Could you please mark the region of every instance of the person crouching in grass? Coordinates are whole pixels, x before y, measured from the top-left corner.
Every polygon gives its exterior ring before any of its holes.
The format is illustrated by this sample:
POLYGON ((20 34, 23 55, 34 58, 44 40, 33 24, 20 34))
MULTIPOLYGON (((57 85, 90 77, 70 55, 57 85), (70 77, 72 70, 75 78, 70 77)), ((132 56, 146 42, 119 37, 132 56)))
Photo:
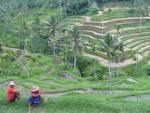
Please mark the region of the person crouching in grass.
POLYGON ((7 97, 6 98, 9 103, 14 102, 17 100, 19 100, 20 93, 16 91, 15 86, 14 80, 13 82, 12 80, 9 85, 9 87, 7 91, 7 97))
POLYGON ((40 104, 41 102, 41 95, 39 91, 39 87, 37 86, 32 86, 31 92, 31 96, 29 97, 27 102, 28 102, 29 109, 29 113, 31 112, 31 108, 34 106, 36 106, 40 104))

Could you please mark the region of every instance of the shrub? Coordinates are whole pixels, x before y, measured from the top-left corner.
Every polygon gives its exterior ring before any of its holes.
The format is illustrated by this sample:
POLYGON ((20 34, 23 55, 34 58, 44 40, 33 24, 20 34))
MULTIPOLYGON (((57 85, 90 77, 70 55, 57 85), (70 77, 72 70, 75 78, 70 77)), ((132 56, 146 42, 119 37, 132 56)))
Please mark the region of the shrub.
POLYGON ((85 71, 85 75, 89 77, 93 77, 93 79, 99 79, 97 80, 103 79, 105 74, 106 74, 107 71, 106 68, 103 67, 99 65, 94 64, 96 65, 92 64, 94 65, 88 67, 85 71))
POLYGON ((103 79, 104 75, 108 72, 107 71, 106 69, 108 68, 105 68, 99 64, 99 63, 92 59, 86 57, 80 56, 78 56, 77 61, 77 67, 82 77, 91 77, 99 79, 103 79))
POLYGON ((89 7, 88 0, 74 0, 72 1, 71 1, 67 7, 67 15, 77 15, 82 14, 87 12, 89 7))
POLYGON ((27 3, 28 8, 39 8, 43 6, 44 2, 40 0, 28 0, 27 3))
POLYGON ((98 8, 90 8, 89 13, 92 14, 97 14, 98 12, 98 8))

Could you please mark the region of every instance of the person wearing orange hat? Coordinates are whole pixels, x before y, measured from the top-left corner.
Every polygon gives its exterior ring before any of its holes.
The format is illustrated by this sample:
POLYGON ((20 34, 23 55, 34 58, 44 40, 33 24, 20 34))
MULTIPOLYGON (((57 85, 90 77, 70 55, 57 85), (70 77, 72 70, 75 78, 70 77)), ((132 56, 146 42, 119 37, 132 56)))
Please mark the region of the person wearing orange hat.
POLYGON ((27 102, 28 102, 29 109, 29 113, 30 113, 31 109, 32 106, 36 106, 40 104, 41 102, 41 95, 39 91, 39 87, 37 86, 32 86, 31 92, 31 96, 29 97, 27 102))
POLYGON ((17 100, 19 100, 20 93, 16 91, 15 86, 15 82, 13 81, 11 81, 9 85, 9 87, 7 91, 7 97, 6 98, 9 103, 14 102, 17 100))

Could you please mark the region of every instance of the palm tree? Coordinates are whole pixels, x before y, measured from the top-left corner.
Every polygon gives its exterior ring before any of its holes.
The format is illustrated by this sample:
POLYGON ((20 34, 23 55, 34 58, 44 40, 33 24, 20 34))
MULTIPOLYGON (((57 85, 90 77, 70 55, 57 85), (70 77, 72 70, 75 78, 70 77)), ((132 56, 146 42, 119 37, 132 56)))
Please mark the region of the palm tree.
POLYGON ((23 47, 25 54, 28 47, 28 45, 27 40, 29 36, 29 30, 26 22, 25 19, 22 23, 21 28, 19 30, 19 34, 22 39, 23 37, 23 47))
MULTIPOLYGON (((92 52, 95 56, 96 50, 96 42, 94 41, 91 46, 92 52)), ((97 60, 93 59, 94 65, 94 75, 95 77, 95 73, 96 65, 95 67, 96 63, 96 61, 97 60)))
POLYGON ((67 15, 67 9, 68 1, 66 0, 64 0, 64 15, 65 19, 67 15))
POLYGON ((59 24, 59 20, 58 17, 54 16, 52 16, 49 20, 47 26, 51 36, 49 39, 49 43, 48 41, 49 45, 52 43, 53 43, 53 55, 56 56, 56 43, 59 38, 59 30, 61 29, 59 24))
POLYGON ((73 48, 74 60, 74 64, 73 62, 74 71, 76 68, 77 57, 78 53, 80 53, 82 51, 83 47, 82 39, 79 31, 75 26, 72 31, 70 31, 71 36, 73 40, 72 43, 73 41, 72 47, 73 45, 72 50, 73 48))
POLYGON ((122 59, 124 52, 124 44, 120 41, 118 41, 118 43, 116 47, 117 47, 115 53, 115 58, 117 59, 118 67, 117 68, 117 72, 116 76, 118 77, 119 73, 119 67, 120 69, 119 65, 120 67, 120 63, 122 59))
POLYGON ((3 71, 2 67, 3 63, 2 56, 3 50, 3 46, 1 42, 0 44, 0 75, 3 75, 3 71))
MULTIPOLYGON (((102 51, 107 53, 107 55, 109 63, 111 62, 115 62, 113 61, 116 60, 115 58, 118 53, 120 54, 121 51, 123 51, 123 44, 118 40, 119 39, 115 37, 109 33, 104 37, 104 41, 101 43, 102 47, 102 51)), ((109 67, 109 77, 112 78, 112 76, 110 64, 109 65, 108 69, 109 67)))
POLYGON ((137 13, 140 13, 138 14, 140 17, 140 30, 141 32, 142 21, 142 17, 144 13, 144 0, 136 0, 135 2, 137 6, 136 5, 137 11, 137 13))
POLYGON ((71 39, 70 41, 68 30, 64 28, 63 30, 62 28, 62 32, 61 37, 62 35, 61 41, 62 39, 61 46, 63 48, 61 48, 64 58, 65 63, 69 62, 68 61, 67 57, 69 56, 67 54, 70 48, 71 43, 70 45, 71 39))
MULTIPOLYGON (((35 18, 32 24, 33 24, 32 28, 35 33, 36 33, 36 37, 39 37, 35 40, 37 41, 37 40, 41 41, 40 38, 41 40, 44 33, 44 29, 43 29, 41 21, 38 14, 37 15, 36 13, 35 18)), ((40 47, 39 45, 39 51, 41 55, 42 53, 42 43, 39 43, 40 47)))
POLYGON ((62 4, 62 0, 59 1, 61 12, 61 18, 63 18, 63 11, 62 4))

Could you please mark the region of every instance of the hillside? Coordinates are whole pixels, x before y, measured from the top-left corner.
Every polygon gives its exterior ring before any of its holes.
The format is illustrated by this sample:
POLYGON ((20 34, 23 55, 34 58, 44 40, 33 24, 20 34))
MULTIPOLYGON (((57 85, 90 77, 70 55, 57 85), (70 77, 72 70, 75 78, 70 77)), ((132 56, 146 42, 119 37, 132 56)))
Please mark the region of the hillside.
POLYGON ((52 0, 7 0, 9 1, 3 0, 0 3, 0 83, 0 113, 28 113, 27 100, 31 92, 31 87, 34 85, 39 86, 42 93, 42 102, 39 106, 33 107, 31 113, 149 113, 150 97, 150 92, 149 88, 150 82, 150 22, 150 10, 149 6, 150 2, 147 0, 130 0, 126 1, 120 0, 75 0, 62 0, 58 1, 52 0), (14 81, 16 85, 16 89, 21 93, 21 97, 19 101, 10 104, 6 100, 6 91, 9 86, 10 81, 14 81))

